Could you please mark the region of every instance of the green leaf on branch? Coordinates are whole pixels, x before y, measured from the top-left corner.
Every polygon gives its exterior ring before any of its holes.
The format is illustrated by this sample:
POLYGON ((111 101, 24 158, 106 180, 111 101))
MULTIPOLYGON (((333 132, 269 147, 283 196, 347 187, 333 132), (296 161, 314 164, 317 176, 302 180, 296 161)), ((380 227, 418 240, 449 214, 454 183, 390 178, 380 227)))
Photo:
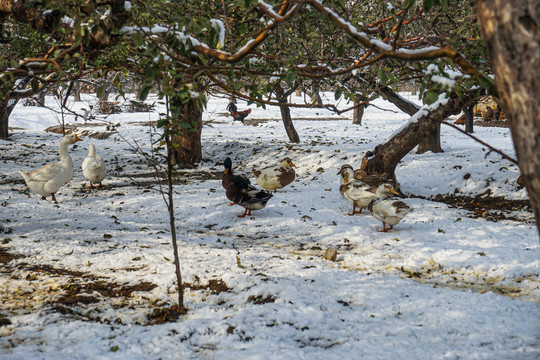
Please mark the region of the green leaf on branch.
POLYGON ((433 90, 429 90, 426 94, 425 97, 424 102, 429 105, 434 103, 435 102, 439 99, 439 93, 433 90))
POLYGON ((157 127, 159 128, 163 128, 167 126, 168 124, 168 119, 164 118, 163 118, 157 121, 157 127))
POLYGON ((142 101, 144 101, 147 97, 149 93, 152 88, 152 85, 150 84, 146 84, 141 87, 138 98, 142 101))

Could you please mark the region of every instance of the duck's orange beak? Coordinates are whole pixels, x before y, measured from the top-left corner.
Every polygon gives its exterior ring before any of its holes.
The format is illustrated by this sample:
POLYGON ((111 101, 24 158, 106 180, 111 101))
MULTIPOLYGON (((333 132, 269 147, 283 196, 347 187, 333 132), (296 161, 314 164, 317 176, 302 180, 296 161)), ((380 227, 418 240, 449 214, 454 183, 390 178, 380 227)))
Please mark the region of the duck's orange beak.
POLYGON ((76 133, 74 134, 75 136, 76 141, 83 141, 83 139, 81 139, 76 133))

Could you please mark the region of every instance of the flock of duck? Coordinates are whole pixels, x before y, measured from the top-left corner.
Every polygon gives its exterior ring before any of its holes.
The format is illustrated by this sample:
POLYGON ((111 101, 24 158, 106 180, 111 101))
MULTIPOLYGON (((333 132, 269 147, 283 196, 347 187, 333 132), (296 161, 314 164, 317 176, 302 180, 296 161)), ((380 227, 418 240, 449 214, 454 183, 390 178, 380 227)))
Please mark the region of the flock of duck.
MULTIPOLYGON (((23 177, 29 189, 34 192, 42 196, 41 199, 45 200, 47 196, 51 196, 54 203, 58 203, 55 197, 56 192, 64 185, 72 179, 74 172, 74 164, 68 152, 68 146, 83 140, 75 133, 64 136, 60 144, 60 162, 50 163, 38 169, 27 172, 19 171, 23 177)), ((83 174, 90 183, 89 187, 93 187, 94 184, 100 184, 97 186, 102 186, 102 182, 106 175, 106 166, 101 156, 97 155, 94 144, 90 144, 88 154, 83 161, 81 166, 83 174)))
MULTIPOLYGON (((390 199, 394 194, 399 195, 396 189, 397 184, 388 182, 381 178, 374 176, 369 176, 362 170, 355 170, 347 164, 342 166, 337 174, 341 176, 340 183, 340 193, 353 207, 352 212, 347 215, 362 214, 362 210, 366 209, 383 224, 382 233, 390 230, 404 218, 413 209, 401 200, 390 199)), ((251 216, 251 211, 263 209, 275 192, 293 182, 296 176, 295 166, 290 158, 284 158, 278 165, 257 170, 252 172, 258 185, 265 190, 255 188, 247 177, 233 174, 232 161, 228 156, 224 162, 224 170, 222 178, 222 185, 226 192, 226 196, 232 203, 243 207, 245 211, 237 217, 251 216)), ((49 195, 56 204, 55 193, 64 185, 72 179, 74 172, 74 164, 68 152, 67 146, 83 140, 76 134, 65 135, 60 144, 60 161, 48 164, 38 169, 27 172, 20 171, 29 189, 46 199, 49 195)), ((96 154, 95 146, 90 144, 88 154, 83 161, 81 166, 84 177, 90 181, 89 188, 97 184, 102 187, 102 182, 106 175, 106 167, 102 158, 96 154)))
MULTIPOLYGON (((369 176, 362 170, 353 170, 352 166, 347 164, 342 166, 337 174, 341 176, 340 183, 340 193, 354 207, 350 215, 362 214, 362 209, 366 209, 377 219, 383 223, 382 233, 390 230, 404 218, 413 209, 403 201, 390 199, 394 195, 400 195, 396 189, 397 184, 386 182, 382 178, 375 176, 369 176)), ((252 171, 257 183, 263 190, 257 188, 251 184, 250 180, 246 177, 233 174, 231 158, 227 157, 224 162, 224 170, 221 184, 226 191, 227 198, 232 201, 231 205, 237 204, 245 208, 244 214, 237 215, 243 217, 251 214, 251 210, 259 210, 265 207, 272 195, 271 191, 275 192, 289 184, 294 180, 296 175, 293 163, 290 158, 285 158, 276 166, 252 171)))

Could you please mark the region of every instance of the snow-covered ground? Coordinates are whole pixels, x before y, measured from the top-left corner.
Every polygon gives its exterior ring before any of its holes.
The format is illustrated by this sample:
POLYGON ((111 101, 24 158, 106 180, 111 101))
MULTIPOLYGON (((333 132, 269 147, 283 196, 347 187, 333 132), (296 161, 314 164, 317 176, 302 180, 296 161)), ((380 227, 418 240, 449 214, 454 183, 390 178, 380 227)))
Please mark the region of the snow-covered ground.
MULTIPOLYGON (((178 238, 187 312, 176 321, 149 325, 177 301, 168 215, 147 161, 131 145, 150 151, 152 127, 146 123, 157 120, 161 104, 154 113, 122 113, 88 122, 105 121, 116 126, 118 133, 102 141, 88 137, 69 150, 75 164, 75 178, 57 193, 58 205, 29 193, 17 170, 27 171, 56 160, 61 135, 43 132, 44 128, 58 123, 58 116, 43 108, 18 106, 10 117, 11 141, 0 141, 0 223, 5 227, 0 237, 2 251, 17 256, 8 263, 0 260, 0 359, 464 359, 540 359, 540 244, 533 216, 526 208, 507 215, 517 220, 495 220, 433 200, 437 194, 477 196, 489 189, 492 195, 512 200, 525 200, 528 194, 517 185, 518 168, 468 137, 448 127, 442 127, 443 154, 408 154, 397 169, 397 177, 413 211, 389 233, 378 232, 383 225, 369 214, 346 216, 352 208, 339 192, 338 169, 346 162, 357 168, 365 152, 388 138, 409 118, 381 99, 366 109, 362 126, 352 125, 349 114, 338 116, 321 109, 292 110, 301 143, 289 144, 281 121, 265 121, 255 126, 243 126, 226 115, 226 99, 212 98, 204 114, 203 161, 197 169, 183 171, 174 188, 178 238), (224 157, 231 156, 235 173, 250 175, 252 169, 274 164, 286 155, 296 163, 297 180, 273 196, 267 207, 246 218, 237 218, 243 209, 229 204, 221 184, 224 157), (87 189, 80 167, 91 142, 106 160, 109 170, 104 189, 87 189), (338 251, 336 262, 323 259, 328 247, 338 251), (121 287, 142 290, 118 292, 121 287)), ((515 157, 508 128, 475 127, 475 136, 515 157)), ((253 108, 249 119, 279 119, 279 109, 253 108)), ((87 107, 96 101, 89 97, 81 103, 71 103, 74 110, 87 107)), ((105 125, 80 130, 105 131, 105 125)))

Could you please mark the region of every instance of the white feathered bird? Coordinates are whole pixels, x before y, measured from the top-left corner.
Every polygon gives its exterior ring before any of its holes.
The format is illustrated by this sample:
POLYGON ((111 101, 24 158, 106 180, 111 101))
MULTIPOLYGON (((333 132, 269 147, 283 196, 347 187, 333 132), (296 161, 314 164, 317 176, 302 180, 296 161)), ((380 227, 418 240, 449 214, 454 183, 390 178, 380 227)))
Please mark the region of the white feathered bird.
POLYGON ((30 190, 42 196, 41 199, 45 200, 47 196, 52 196, 52 200, 56 203, 55 193, 64 185, 72 179, 74 170, 73 162, 67 150, 68 145, 74 144, 78 141, 82 141, 77 134, 71 134, 65 136, 60 143, 60 147, 59 151, 60 155, 60 161, 55 163, 51 163, 32 171, 27 172, 19 171, 23 177, 30 190))
POLYGON ((341 175, 340 182, 340 191, 344 198, 348 200, 353 207, 353 211, 349 215, 361 214, 363 208, 367 208, 372 199, 376 197, 376 188, 354 179, 352 167, 344 165, 337 174, 341 175), (356 208, 360 209, 357 212, 356 208))
POLYGON ((394 225, 398 224, 409 212, 413 211, 413 209, 402 201, 389 199, 387 198, 393 194, 398 194, 391 184, 383 184, 377 188, 376 197, 368 204, 368 209, 374 217, 383 223, 383 228, 380 232, 386 232, 392 229, 394 225), (386 228, 387 223, 391 227, 386 228))
POLYGON ((266 190, 270 190, 275 192, 279 189, 281 189, 295 180, 296 175, 295 171, 292 167, 296 167, 290 158, 287 157, 280 161, 279 165, 265 168, 260 170, 253 170, 253 175, 255 176, 257 184, 266 190))
POLYGON ((93 184, 100 184, 97 186, 103 186, 102 182, 106 175, 107 171, 106 166, 101 156, 96 154, 95 146, 90 143, 88 155, 85 158, 82 163, 82 171, 85 178, 89 180, 90 184, 88 187, 93 188, 93 184))

